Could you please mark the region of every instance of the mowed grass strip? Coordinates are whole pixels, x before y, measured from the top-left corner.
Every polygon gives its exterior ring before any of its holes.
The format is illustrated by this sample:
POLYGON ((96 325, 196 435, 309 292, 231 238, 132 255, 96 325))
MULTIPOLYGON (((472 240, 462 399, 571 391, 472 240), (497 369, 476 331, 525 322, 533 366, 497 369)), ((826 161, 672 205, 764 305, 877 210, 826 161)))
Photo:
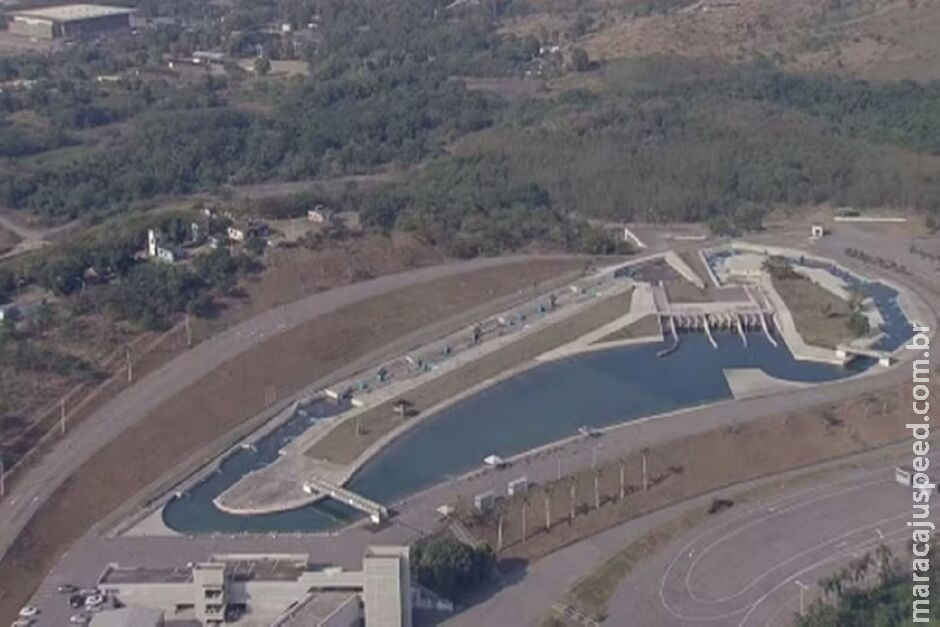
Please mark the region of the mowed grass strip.
POLYGON ((652 314, 642 318, 607 335, 593 342, 592 345, 596 345, 633 339, 649 337, 659 335, 661 331, 658 315, 652 314))
POLYGON ((846 324, 851 311, 849 304, 822 287, 814 283, 809 279, 801 276, 790 278, 773 278, 774 287, 789 309, 798 332, 806 343, 825 348, 835 348, 838 344, 850 339, 851 335, 846 324))
POLYGON ((401 400, 408 400, 419 414, 469 389, 523 364, 548 351, 575 340, 589 332, 629 313, 633 290, 628 291, 590 305, 584 310, 556 323, 523 336, 512 343, 400 395, 390 399, 340 423, 305 452, 308 456, 340 464, 352 463, 375 442, 414 417, 401 417, 394 410, 394 405, 401 400))

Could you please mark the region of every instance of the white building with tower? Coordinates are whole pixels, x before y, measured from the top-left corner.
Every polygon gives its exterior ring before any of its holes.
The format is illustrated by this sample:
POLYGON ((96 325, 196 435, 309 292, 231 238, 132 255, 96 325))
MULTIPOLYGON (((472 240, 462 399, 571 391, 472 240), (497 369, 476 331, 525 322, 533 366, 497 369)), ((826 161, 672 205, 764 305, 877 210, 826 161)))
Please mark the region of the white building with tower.
POLYGON ((173 247, 165 246, 162 242, 162 238, 158 232, 154 229, 148 229, 148 246, 147 251, 148 257, 169 263, 173 263, 179 259, 180 255, 179 251, 173 247))

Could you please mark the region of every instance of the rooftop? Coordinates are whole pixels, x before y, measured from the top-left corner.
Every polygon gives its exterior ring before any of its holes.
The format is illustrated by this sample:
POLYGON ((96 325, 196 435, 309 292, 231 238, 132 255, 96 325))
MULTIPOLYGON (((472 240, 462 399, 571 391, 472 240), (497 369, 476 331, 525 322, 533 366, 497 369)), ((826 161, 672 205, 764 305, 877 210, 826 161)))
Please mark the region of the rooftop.
POLYGON ((163 624, 164 613, 159 610, 135 607, 104 611, 94 615, 91 620, 91 627, 156 627, 163 624))
POLYGON ((234 581, 296 581, 306 569, 306 564, 291 560, 263 559, 253 560, 246 559, 226 561, 226 572, 234 581))
POLYGON ((184 583, 192 581, 192 572, 190 568, 131 568, 115 566, 109 566, 101 576, 99 581, 99 585, 116 584, 165 583, 184 583))
POLYGON ((63 5, 13 11, 9 14, 16 17, 43 19, 59 22, 68 22, 119 15, 125 15, 134 12, 132 8, 92 4, 69 4, 63 5))

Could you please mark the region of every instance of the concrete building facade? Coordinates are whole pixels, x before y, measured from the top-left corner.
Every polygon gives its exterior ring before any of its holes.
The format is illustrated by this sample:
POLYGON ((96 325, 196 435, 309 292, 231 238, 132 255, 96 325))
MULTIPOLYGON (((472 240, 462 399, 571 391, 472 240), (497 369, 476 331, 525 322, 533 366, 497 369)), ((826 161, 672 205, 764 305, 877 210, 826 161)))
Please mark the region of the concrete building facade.
MULTIPOLYGON (((368 548, 363 557, 363 571, 347 571, 339 567, 312 568, 307 554, 215 555, 205 562, 174 569, 129 568, 116 565, 109 566, 99 578, 99 590, 128 607, 147 608, 163 612, 167 620, 191 620, 207 626, 217 626, 239 614, 251 615, 252 619, 286 625, 296 616, 299 624, 321 627, 350 627, 363 625, 367 627, 411 627, 413 607, 409 552, 408 546, 377 546, 368 548)), ((428 597, 427 591, 419 590, 418 606, 428 607, 439 601, 428 597)))

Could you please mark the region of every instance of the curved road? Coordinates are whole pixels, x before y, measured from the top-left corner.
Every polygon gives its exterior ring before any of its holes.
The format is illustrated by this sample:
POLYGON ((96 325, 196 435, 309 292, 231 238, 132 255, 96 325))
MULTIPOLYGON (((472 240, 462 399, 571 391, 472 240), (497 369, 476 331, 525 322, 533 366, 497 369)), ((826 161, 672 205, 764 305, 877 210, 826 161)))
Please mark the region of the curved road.
POLYGON ((664 570, 657 564, 634 574, 628 585, 622 586, 609 609, 613 622, 636 610, 636 591, 641 591, 647 605, 651 599, 650 590, 659 590, 659 608, 650 608, 651 615, 658 618, 648 624, 679 625, 702 624, 733 627, 785 625, 799 609, 800 586, 810 586, 804 592, 804 605, 816 595, 818 580, 853 558, 875 551, 879 545, 911 540, 906 523, 911 517, 910 491, 894 482, 891 465, 796 493, 736 515, 723 516, 712 525, 665 553, 672 558, 664 570), (654 573, 662 572, 657 586, 654 573))
MULTIPOLYGON (((539 626, 552 604, 561 599, 569 588, 623 548, 690 511, 705 509, 714 497, 729 497, 761 487, 776 495, 751 505, 734 507, 685 532, 657 552, 641 561, 619 585, 608 606, 608 625, 635 625, 639 627, 783 627, 799 608, 799 585, 814 587, 818 579, 861 554, 903 538, 909 541, 910 492, 893 482, 893 465, 872 461, 884 453, 875 452, 784 473, 707 494, 627 522, 570 545, 528 566, 524 574, 510 575, 496 594, 445 622, 446 627, 470 627, 482 624, 539 626), (781 482, 821 474, 823 483, 777 491, 781 482), (842 465, 857 461, 861 467, 847 470, 842 465)), ((807 606, 814 597, 808 589, 803 600, 807 606)), ((893 446, 895 453, 908 449, 893 446)))

